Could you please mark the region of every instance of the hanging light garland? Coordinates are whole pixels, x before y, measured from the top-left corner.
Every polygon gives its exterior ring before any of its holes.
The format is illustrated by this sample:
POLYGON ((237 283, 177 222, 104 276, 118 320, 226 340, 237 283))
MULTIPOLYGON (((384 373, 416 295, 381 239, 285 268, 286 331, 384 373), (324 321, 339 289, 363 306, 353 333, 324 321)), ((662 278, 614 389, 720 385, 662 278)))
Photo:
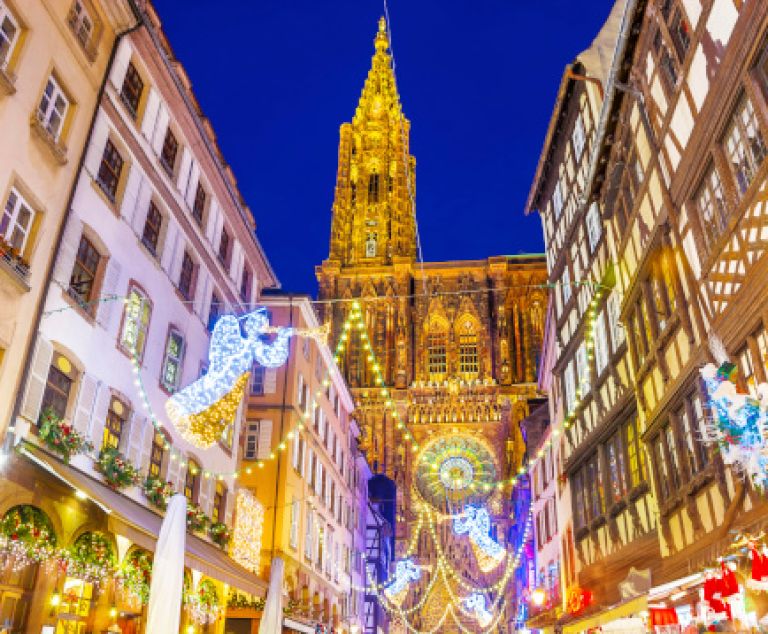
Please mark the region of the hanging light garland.
MULTIPOLYGON (((419 451, 419 444, 400 415, 391 396, 390 390, 386 387, 380 363, 378 362, 361 310, 361 303, 357 300, 352 300, 352 307, 343 325, 340 337, 335 349, 334 358, 338 366, 341 362, 342 354, 346 348, 353 332, 357 331, 362 345, 364 357, 373 376, 376 387, 371 390, 373 396, 378 395, 383 399, 384 410, 389 411, 397 429, 402 432, 402 439, 411 444, 411 451, 415 453, 419 451)), ((506 479, 479 482, 472 479, 466 485, 470 490, 487 493, 495 490, 501 491, 507 488, 514 488, 522 478, 531 472, 563 431, 569 430, 575 422, 583 394, 580 387, 576 394, 576 398, 571 409, 566 415, 561 426, 553 428, 550 436, 542 445, 536 454, 529 459, 528 463, 520 466, 516 474, 506 479)), ((587 323, 584 337, 588 360, 593 360, 598 304, 608 286, 585 281, 580 285, 589 285, 595 290, 587 311, 587 323)), ((439 465, 433 463, 430 468, 439 469, 439 465)))

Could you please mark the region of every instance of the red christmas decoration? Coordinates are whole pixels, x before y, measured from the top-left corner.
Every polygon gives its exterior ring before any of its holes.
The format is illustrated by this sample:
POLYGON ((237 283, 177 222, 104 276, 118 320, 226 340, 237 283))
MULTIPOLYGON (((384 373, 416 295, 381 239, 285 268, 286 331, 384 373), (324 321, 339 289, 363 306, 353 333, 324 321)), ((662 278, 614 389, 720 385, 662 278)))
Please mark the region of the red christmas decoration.
POLYGON ((753 541, 748 544, 752 561, 751 578, 746 581, 746 586, 752 590, 760 592, 768 592, 768 557, 765 553, 758 550, 753 541))

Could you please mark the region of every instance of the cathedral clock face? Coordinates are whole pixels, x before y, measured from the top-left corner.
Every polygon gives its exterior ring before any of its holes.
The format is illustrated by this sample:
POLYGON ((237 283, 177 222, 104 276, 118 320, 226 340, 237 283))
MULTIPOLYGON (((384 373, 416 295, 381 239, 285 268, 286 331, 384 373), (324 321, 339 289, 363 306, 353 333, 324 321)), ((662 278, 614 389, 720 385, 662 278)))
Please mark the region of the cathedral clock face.
POLYGON ((449 436, 436 439, 426 446, 418 460, 416 475, 416 485, 419 492, 424 499, 437 508, 445 508, 483 500, 489 496, 491 491, 485 492, 485 485, 493 485, 497 479, 497 471, 492 455, 485 445, 472 437, 464 436, 449 436))

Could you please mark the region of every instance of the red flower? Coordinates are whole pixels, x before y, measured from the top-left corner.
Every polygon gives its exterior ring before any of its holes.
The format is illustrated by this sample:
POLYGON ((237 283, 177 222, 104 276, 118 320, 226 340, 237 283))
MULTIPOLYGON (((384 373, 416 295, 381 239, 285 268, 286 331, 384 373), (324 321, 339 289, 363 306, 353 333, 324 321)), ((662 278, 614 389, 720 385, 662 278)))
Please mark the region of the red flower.
POLYGON ((12 541, 13 540, 17 540, 18 539, 18 535, 17 533, 13 533, 11 536, 12 541))

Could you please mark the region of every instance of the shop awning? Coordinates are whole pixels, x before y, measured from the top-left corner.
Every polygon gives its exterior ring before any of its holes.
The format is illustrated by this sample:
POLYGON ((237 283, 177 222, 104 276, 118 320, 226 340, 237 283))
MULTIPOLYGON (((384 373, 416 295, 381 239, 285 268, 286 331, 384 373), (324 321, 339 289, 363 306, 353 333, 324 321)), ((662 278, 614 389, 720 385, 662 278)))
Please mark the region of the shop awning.
POLYGON ((563 634, 575 634, 605 625, 615 620, 631 616, 647 609, 647 596, 641 596, 616 605, 598 613, 574 622, 563 625, 563 634))
MULTIPOLYGON (((24 443, 20 449, 22 455, 75 489, 81 491, 107 513, 109 530, 124 536, 143 548, 153 552, 162 521, 161 516, 130 498, 114 490, 87 474, 70 465, 64 463, 34 445, 24 443)), ((248 594, 259 596, 266 596, 267 583, 235 562, 216 546, 196 536, 187 534, 185 565, 248 594)))
POLYGON ((285 616, 283 622, 284 627, 289 628, 294 631, 309 634, 314 634, 316 630, 314 627, 308 625, 285 616))

